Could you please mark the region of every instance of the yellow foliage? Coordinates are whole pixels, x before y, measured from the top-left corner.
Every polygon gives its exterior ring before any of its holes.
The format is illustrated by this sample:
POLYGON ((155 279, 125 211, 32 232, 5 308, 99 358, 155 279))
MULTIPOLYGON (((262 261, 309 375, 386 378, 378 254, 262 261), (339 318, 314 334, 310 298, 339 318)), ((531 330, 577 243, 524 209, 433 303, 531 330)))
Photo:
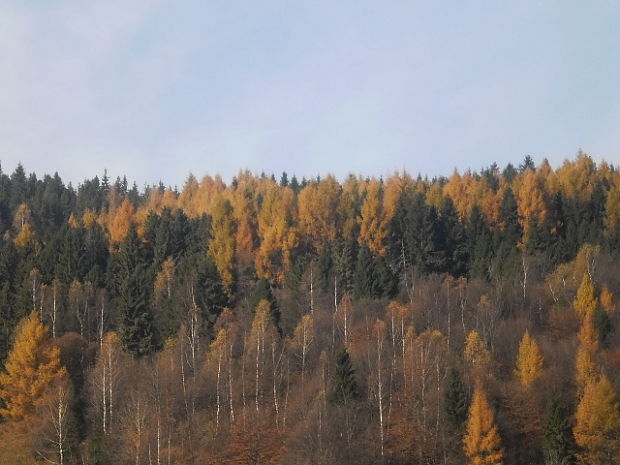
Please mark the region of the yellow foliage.
POLYGON ((29 224, 25 224, 19 233, 14 240, 15 245, 18 247, 25 247, 28 245, 34 245, 35 237, 34 233, 31 228, 29 224))
POLYGON ((523 386, 528 387, 539 377, 543 366, 543 359, 536 341, 530 336, 529 331, 526 330, 520 344, 517 358, 515 374, 523 386))
POLYGON ((36 312, 33 312, 18 325, 12 349, 7 358, 5 365, 6 372, 0 373, 0 394, 5 406, 0 410, 0 414, 8 419, 21 419, 28 415, 43 396, 46 390, 56 382, 60 381, 66 374, 65 368, 61 366, 58 347, 53 346, 48 343, 48 332, 39 319, 36 312))
POLYGON ((576 443, 582 448, 583 452, 579 457, 582 464, 595 465, 603 465, 613 463, 620 455, 620 409, 615 391, 608 378, 603 376, 599 381, 586 387, 584 394, 577 408, 576 416, 576 423, 573 431, 576 443))
POLYGON ((328 243, 334 240, 337 236, 338 218, 338 207, 340 200, 340 187, 334 176, 329 176, 317 184, 314 183, 307 186, 299 193, 299 214, 298 221, 301 234, 307 237, 307 241, 312 245, 315 250, 320 250, 328 243))
POLYGON ((597 335, 593 325, 592 317, 591 315, 583 321, 578 337, 580 341, 576 356, 576 379, 579 389, 582 390, 597 380, 599 375, 599 368, 595 360, 596 354, 599 347, 599 343, 597 335))
POLYGON ((501 440, 494 419, 494 415, 487 400, 485 395, 479 387, 475 390, 469 411, 466 434, 463 440, 464 446, 464 451, 469 460, 469 465, 502 465, 504 452, 501 446, 501 440))
POLYGON ((523 174, 515 188, 518 205, 518 211, 520 218, 526 237, 529 231, 530 220, 535 218, 539 221, 543 221, 547 216, 547 204, 545 196, 543 181, 534 171, 528 169, 523 174))
POLYGON ((13 225, 16 230, 21 231, 26 225, 30 224, 31 219, 32 215, 31 211, 27 204, 23 203, 17 207, 15 212, 14 217, 13 225))
POLYGON ((250 333, 251 338, 255 341, 259 340, 263 342, 267 336, 268 337, 273 339, 277 336, 277 331, 272 320, 270 304, 266 299, 261 299, 255 310, 255 314, 250 333))
POLYGON ((82 224, 87 228, 91 228, 96 221, 97 219, 96 215, 92 210, 88 209, 86 209, 83 214, 82 217, 82 224))
POLYGON ((260 247, 256 254, 255 261, 258 276, 281 283, 284 278, 284 270, 290 263, 292 251, 297 246, 298 238, 296 229, 293 225, 293 219, 296 215, 294 192, 289 188, 279 188, 274 182, 269 182, 266 188, 265 196, 258 219, 258 227, 260 242, 260 247))
POLYGON ((383 207, 383 189, 381 185, 378 181, 373 179, 369 183, 366 190, 366 196, 362 205, 360 215, 358 221, 360 225, 360 234, 358 240, 361 246, 366 246, 376 255, 384 255, 386 251, 385 245, 385 241, 389 232, 388 228, 389 220, 386 216, 383 207))
POLYGON ((111 224, 109 228, 111 242, 119 242, 123 240, 127 234, 131 225, 134 220, 134 208, 131 202, 127 199, 125 199, 120 206, 109 219, 111 220, 111 224))
POLYGON ((593 314, 597 304, 594 286, 588 273, 584 273, 583 278, 575 299, 573 305, 579 317, 583 320, 593 314))
POLYGON ((232 207, 229 201, 218 195, 213 207, 212 216, 212 238, 209 243, 209 252, 213 258, 224 286, 230 291, 233 283, 233 271, 235 251, 234 224, 232 217, 232 207))
POLYGON ((464 356, 466 361, 476 368, 485 368, 489 366, 491 361, 491 355, 484 341, 477 331, 473 330, 468 335, 465 343, 464 356))
POLYGON ((574 161, 570 161, 566 160, 563 165, 558 171, 558 180, 564 192, 574 198, 589 198, 598 179, 596 171, 596 166, 592 158, 580 151, 577 157, 574 161))
POLYGON ((169 257, 163 262, 161 271, 157 274, 154 287, 155 291, 155 295, 156 299, 164 293, 170 299, 172 292, 172 286, 174 275, 175 263, 173 259, 169 257))
POLYGON ((613 295, 605 284, 602 289, 599 297, 600 303, 603 309, 610 313, 614 311, 615 305, 613 295))
POLYGON ((314 325, 313 316, 310 314, 305 314, 302 318, 295 329, 294 335, 292 341, 292 345, 296 348, 301 350, 305 352, 314 339, 314 325))
POLYGON ((80 223, 78 219, 73 213, 71 213, 69 218, 67 221, 67 222, 71 228, 76 228, 80 226, 80 223))

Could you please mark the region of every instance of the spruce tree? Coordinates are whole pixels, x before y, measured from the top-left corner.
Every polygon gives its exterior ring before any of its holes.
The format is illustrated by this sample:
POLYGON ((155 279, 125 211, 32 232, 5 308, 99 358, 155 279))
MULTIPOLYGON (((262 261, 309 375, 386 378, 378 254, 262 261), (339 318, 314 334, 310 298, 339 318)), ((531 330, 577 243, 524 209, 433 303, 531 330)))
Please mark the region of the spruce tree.
POLYGON ((465 229, 459 218, 458 213, 450 196, 444 196, 440 210, 440 217, 443 224, 443 229, 446 235, 445 241, 447 265, 447 271, 452 275, 456 277, 464 276, 467 272, 469 259, 465 229))
POLYGON ((450 368, 448 376, 447 383, 444 395, 444 408, 451 426, 454 431, 459 431, 463 426, 468 414, 469 404, 469 399, 465 384, 463 383, 460 372, 455 368, 450 368))
POLYGON ((542 446, 545 465, 568 465, 573 463, 574 459, 572 451, 574 445, 569 414, 566 408, 555 392, 550 399, 547 407, 546 418, 543 428, 542 446))
POLYGON ((141 256, 141 243, 133 223, 121 246, 113 271, 113 278, 115 287, 117 307, 120 314, 120 335, 123 346, 128 352, 137 357, 148 355, 159 349, 161 345, 154 323, 154 318, 150 303, 150 291, 152 287, 152 280, 148 269, 141 256))
POLYGON ((332 394, 331 398, 333 403, 340 404, 345 404, 359 396, 358 388, 353 367, 347 350, 344 347, 337 355, 334 373, 332 377, 333 386, 332 387, 332 394))
POLYGON ((353 296, 358 299, 367 298, 373 298, 380 297, 382 294, 379 278, 376 268, 376 263, 370 249, 366 247, 361 247, 359 251, 353 284, 353 296))
POLYGON ((485 218, 482 212, 478 206, 474 205, 470 214, 466 233, 468 244, 470 262, 469 271, 470 277, 485 280, 489 279, 489 271, 491 258, 493 253, 492 244, 492 235, 485 218))

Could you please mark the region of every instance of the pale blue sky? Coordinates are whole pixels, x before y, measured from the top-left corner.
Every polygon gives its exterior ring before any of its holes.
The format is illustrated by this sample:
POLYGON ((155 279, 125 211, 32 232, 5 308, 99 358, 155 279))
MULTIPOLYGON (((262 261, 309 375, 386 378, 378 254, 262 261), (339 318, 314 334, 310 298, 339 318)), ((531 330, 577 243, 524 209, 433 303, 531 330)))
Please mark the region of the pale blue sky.
POLYGON ((227 180, 240 169, 313 176, 319 173, 383 175, 404 168, 415 174, 449 175, 455 167, 477 169, 494 161, 519 163, 527 153, 539 161, 546 156, 555 166, 581 148, 597 159, 620 163, 620 3, 616 1, 449 1, 249 1, 5 0, 0 3, 0 160, 5 171, 12 171, 19 160, 39 174, 56 171, 75 183, 108 169, 112 176, 125 173, 140 184, 159 181, 181 185, 190 171, 198 175, 220 173, 227 180))

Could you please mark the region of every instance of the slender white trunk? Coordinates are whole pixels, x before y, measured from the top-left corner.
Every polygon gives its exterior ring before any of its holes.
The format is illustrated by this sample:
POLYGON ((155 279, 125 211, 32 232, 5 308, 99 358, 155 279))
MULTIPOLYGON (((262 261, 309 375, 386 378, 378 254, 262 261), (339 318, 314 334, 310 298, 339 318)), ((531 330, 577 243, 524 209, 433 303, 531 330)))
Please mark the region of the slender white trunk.
POLYGON ((221 371, 222 353, 222 349, 220 346, 219 350, 218 363, 217 373, 216 388, 216 425, 215 434, 217 435, 219 431, 219 422, 221 405, 220 400, 220 379, 221 371))
POLYGON ((113 419, 113 390, 112 367, 112 344, 108 344, 108 382, 109 404, 109 423, 111 426, 113 419))
POLYGON ((229 400, 230 414, 230 422, 233 426, 235 419, 234 413, 233 398, 233 390, 232 367, 232 353, 233 345, 232 340, 229 345, 228 373, 229 400))
POLYGON ((381 335, 377 332, 377 379, 378 397, 379 417, 380 439, 380 445, 381 461, 384 462, 384 431, 383 408, 383 385, 381 373, 382 367, 382 362, 381 358, 382 348, 381 335))
POLYGON ((311 313, 314 313, 314 303, 313 284, 313 267, 311 263, 310 272, 310 301, 311 313))
POLYGON ((53 284, 53 291, 52 289, 53 295, 52 316, 52 337, 56 339, 56 328, 57 306, 56 285, 56 281, 54 281, 53 284))

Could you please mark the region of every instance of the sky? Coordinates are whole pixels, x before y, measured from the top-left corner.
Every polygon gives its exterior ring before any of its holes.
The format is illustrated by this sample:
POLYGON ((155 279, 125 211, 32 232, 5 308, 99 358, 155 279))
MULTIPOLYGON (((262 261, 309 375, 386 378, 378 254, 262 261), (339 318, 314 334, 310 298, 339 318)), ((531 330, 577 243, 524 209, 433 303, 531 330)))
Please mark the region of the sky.
POLYGON ((227 181, 240 170, 302 176, 359 174, 380 176, 404 169, 415 175, 450 175, 454 169, 477 169, 493 164, 519 163, 528 154, 538 162, 546 158, 556 167, 581 148, 596 159, 620 164, 620 1, 404 1, 326 0, 284 1, 44 0, 1 0, 0 5, 0 159, 4 172, 11 172, 19 162, 39 175, 56 172, 73 184, 107 171, 113 177, 124 174, 142 186, 160 181, 181 187, 190 172, 198 176, 220 174, 227 181))

